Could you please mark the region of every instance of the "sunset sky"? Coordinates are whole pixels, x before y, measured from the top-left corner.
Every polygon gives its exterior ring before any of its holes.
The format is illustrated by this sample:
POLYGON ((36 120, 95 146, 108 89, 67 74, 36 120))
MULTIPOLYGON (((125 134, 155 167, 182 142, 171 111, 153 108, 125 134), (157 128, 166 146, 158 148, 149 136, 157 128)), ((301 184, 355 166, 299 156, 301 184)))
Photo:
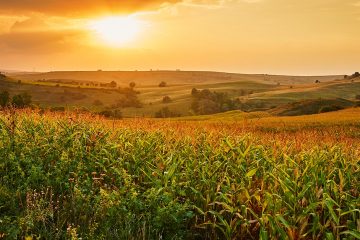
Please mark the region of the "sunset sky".
POLYGON ((296 74, 304 75, 333 74, 347 74, 360 70, 360 0, 194 0, 174 1, 118 0, 0 0, 0 69, 33 71, 74 70, 131 70, 166 69, 205 70, 247 73, 296 74))

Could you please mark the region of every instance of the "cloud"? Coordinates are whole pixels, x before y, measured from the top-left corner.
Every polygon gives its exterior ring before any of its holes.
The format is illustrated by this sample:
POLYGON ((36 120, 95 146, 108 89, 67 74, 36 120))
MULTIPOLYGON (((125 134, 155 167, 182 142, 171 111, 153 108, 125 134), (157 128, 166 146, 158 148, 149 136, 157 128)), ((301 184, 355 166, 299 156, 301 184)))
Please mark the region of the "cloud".
POLYGON ((32 17, 24 20, 18 20, 10 27, 10 31, 0 34, 0 49, 2 52, 33 53, 46 53, 59 52, 71 49, 76 46, 80 39, 85 39, 89 33, 84 30, 74 27, 65 20, 61 20, 62 26, 60 29, 56 24, 54 27, 54 22, 50 20, 46 21, 42 18, 36 17, 32 17))
POLYGON ((75 48, 74 44, 79 37, 82 37, 83 33, 79 31, 68 31, 36 32, 13 32, 0 35, 0 48, 2 52, 8 52, 46 54, 55 52, 68 51, 75 48))
POLYGON ((131 13, 140 10, 159 7, 163 4, 168 3, 175 3, 182 0, 77 0, 73 1, 69 0, 0 0, 0 13, 7 14, 19 14, 40 13, 48 15, 67 16, 74 16, 79 17, 93 15, 114 13, 131 13))

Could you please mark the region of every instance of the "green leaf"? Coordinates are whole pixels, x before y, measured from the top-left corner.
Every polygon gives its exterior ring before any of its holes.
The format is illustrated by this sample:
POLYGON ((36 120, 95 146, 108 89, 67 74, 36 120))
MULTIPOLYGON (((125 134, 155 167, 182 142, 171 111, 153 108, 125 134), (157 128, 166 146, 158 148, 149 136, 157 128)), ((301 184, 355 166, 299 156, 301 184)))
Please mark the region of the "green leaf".
POLYGON ((245 176, 250 178, 251 177, 256 174, 256 173, 258 169, 259 168, 254 168, 256 169, 253 169, 248 172, 247 172, 245 176))

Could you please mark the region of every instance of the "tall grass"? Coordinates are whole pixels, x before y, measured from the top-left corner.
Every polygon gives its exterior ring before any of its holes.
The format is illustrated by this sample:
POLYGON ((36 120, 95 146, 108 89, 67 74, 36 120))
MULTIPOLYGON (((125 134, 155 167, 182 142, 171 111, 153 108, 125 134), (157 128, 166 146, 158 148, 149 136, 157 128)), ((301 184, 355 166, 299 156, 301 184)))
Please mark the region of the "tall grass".
MULTIPOLYGON (((234 134, 212 127, 200 129, 201 124, 190 131, 179 132, 182 123, 177 123, 163 131, 150 126, 169 122, 143 122, 143 128, 115 124, 90 116, 40 115, 31 111, 1 113, 0 121, 0 238, 13 239, 21 238, 64 239, 307 239, 360 239, 359 149, 339 144, 320 144, 305 148, 301 145, 297 148, 291 141, 272 138, 276 133, 260 135, 245 130, 234 134)), ((142 120, 133 120, 133 125, 142 125, 142 120)))

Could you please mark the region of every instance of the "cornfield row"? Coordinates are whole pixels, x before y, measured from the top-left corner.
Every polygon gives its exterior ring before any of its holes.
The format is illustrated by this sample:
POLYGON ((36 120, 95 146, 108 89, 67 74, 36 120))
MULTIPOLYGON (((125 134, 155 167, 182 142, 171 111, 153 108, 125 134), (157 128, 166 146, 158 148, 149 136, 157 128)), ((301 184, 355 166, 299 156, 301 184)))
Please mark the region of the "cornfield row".
MULTIPOLYGON (((74 117, 41 115, 27 111, 2 113, 0 119, 0 238, 15 239, 195 239, 360 239, 360 181, 359 149, 351 145, 357 141, 355 136, 348 144, 324 143, 305 148, 300 145, 296 149, 291 141, 281 142, 276 133, 260 135, 244 130, 235 134, 212 127, 213 131, 196 128, 189 132, 179 134, 178 128, 169 128, 165 131, 134 127, 114 124, 88 116, 74 117)), ((150 124, 179 125, 158 121, 150 124)))

